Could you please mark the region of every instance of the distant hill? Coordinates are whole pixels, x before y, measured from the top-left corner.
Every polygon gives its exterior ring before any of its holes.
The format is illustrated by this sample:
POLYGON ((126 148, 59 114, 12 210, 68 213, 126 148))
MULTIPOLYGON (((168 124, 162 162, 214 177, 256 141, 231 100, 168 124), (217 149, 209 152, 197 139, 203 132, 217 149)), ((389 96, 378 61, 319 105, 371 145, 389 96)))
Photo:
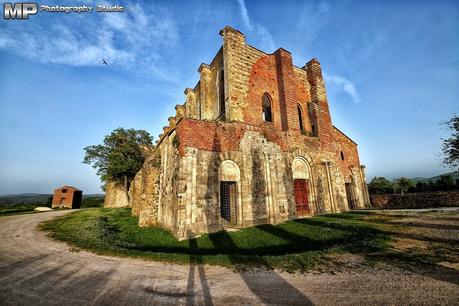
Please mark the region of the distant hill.
MULTIPOLYGON (((14 194, 0 195, 0 205, 5 205, 26 204, 45 204, 49 201, 47 200, 53 195, 51 194, 29 193, 22 193, 18 194, 14 194)), ((100 197, 100 198, 104 197, 104 194, 86 194, 88 195, 83 194, 83 199, 89 198, 100 197)))
POLYGON ((416 182, 420 182, 427 183, 430 181, 435 181, 439 179, 440 179, 441 176, 446 175, 451 175, 454 181, 455 180, 459 180, 459 171, 455 171, 453 172, 445 173, 443 174, 428 178, 424 177, 418 177, 410 178, 410 180, 416 183, 416 182))

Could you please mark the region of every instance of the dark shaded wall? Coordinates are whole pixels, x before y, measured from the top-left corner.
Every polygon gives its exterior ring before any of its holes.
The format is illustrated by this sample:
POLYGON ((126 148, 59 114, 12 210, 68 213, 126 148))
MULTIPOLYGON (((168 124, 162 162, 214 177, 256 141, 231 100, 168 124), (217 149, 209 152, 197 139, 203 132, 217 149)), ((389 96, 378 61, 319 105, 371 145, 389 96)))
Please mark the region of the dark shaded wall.
POLYGON ((448 192, 434 192, 412 193, 407 193, 402 196, 401 194, 374 195, 370 195, 371 203, 374 208, 384 209, 395 208, 424 208, 447 207, 459 206, 459 191, 450 191, 448 192))

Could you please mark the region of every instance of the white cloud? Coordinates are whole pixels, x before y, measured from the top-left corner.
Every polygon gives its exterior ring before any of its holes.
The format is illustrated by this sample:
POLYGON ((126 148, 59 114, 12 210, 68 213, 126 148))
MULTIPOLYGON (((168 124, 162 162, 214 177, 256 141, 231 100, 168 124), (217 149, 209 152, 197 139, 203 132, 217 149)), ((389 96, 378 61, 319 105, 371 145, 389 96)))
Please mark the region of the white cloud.
POLYGON ((155 77, 165 80, 175 79, 162 55, 167 50, 173 50, 178 41, 178 33, 176 24, 167 10, 156 7, 147 11, 138 5, 127 5, 124 13, 109 13, 71 14, 44 13, 34 16, 34 20, 26 23, 8 23, 0 33, 0 48, 16 53, 39 62, 75 66, 100 66, 103 58, 107 59, 110 65, 130 70, 141 71, 145 74, 152 73, 155 77))
POLYGON ((325 81, 330 83, 331 85, 335 85, 338 89, 343 91, 347 93, 351 97, 353 101, 357 103, 360 102, 360 98, 357 92, 355 85, 349 80, 339 75, 329 75, 325 73, 323 74, 325 81))
POLYGON ((244 0, 237 0, 237 1, 239 4, 241 12, 241 15, 244 23, 249 30, 251 30, 253 29, 248 14, 247 8, 246 8, 244 0))
POLYGON ((267 29, 262 26, 256 24, 255 29, 255 37, 263 50, 270 52, 274 52, 276 50, 276 46, 270 33, 267 29))
POLYGON ((275 51, 276 47, 272 37, 270 33, 266 28, 259 24, 253 23, 251 22, 246 5, 245 4, 244 0, 237 0, 240 8, 242 20, 249 31, 251 31, 251 35, 254 39, 258 47, 268 52, 272 52, 275 51))

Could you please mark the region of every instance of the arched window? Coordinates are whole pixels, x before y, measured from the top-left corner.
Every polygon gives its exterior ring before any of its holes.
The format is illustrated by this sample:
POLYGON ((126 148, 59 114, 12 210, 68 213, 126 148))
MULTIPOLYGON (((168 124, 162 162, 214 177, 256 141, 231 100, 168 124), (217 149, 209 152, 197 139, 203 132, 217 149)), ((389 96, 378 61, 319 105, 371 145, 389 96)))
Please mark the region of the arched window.
POLYGON ((238 206, 237 187, 239 183, 240 179, 240 171, 238 165, 234 161, 230 160, 225 160, 220 164, 218 172, 218 177, 220 184, 220 214, 221 218, 225 219, 231 225, 236 225, 238 222, 238 206))
POLYGON ((297 105, 299 120, 299 124, 300 130, 304 130, 303 125, 303 120, 301 107, 299 104, 297 105))
POLYGON ((272 122, 272 121, 271 100, 268 94, 265 93, 262 98, 262 112, 263 120, 265 121, 272 122))

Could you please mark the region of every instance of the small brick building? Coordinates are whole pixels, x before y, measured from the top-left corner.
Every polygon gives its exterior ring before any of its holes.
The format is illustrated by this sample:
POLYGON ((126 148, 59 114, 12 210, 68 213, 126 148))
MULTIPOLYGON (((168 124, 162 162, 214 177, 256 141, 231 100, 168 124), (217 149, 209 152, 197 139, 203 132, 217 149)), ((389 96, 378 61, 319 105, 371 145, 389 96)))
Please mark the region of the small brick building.
POLYGON ((200 79, 196 86, 185 90, 186 102, 182 105, 176 105, 176 115, 169 118, 169 124, 164 127, 155 148, 131 184, 129 199, 133 214, 139 216, 139 226, 163 226, 181 239, 198 234, 217 231, 228 228, 246 227, 266 223, 274 224, 301 217, 368 207, 370 203, 365 179, 364 166, 360 165, 356 143, 332 124, 324 80, 319 62, 314 58, 302 67, 293 66, 291 53, 281 48, 272 54, 268 54, 247 44, 245 37, 241 32, 227 26, 219 32, 222 37, 222 46, 210 64, 201 64, 198 70, 200 79))
POLYGON ((65 208, 76 209, 80 208, 81 204, 82 196, 82 191, 74 187, 70 186, 63 186, 54 190, 54 192, 52 204, 52 208, 65 208))

